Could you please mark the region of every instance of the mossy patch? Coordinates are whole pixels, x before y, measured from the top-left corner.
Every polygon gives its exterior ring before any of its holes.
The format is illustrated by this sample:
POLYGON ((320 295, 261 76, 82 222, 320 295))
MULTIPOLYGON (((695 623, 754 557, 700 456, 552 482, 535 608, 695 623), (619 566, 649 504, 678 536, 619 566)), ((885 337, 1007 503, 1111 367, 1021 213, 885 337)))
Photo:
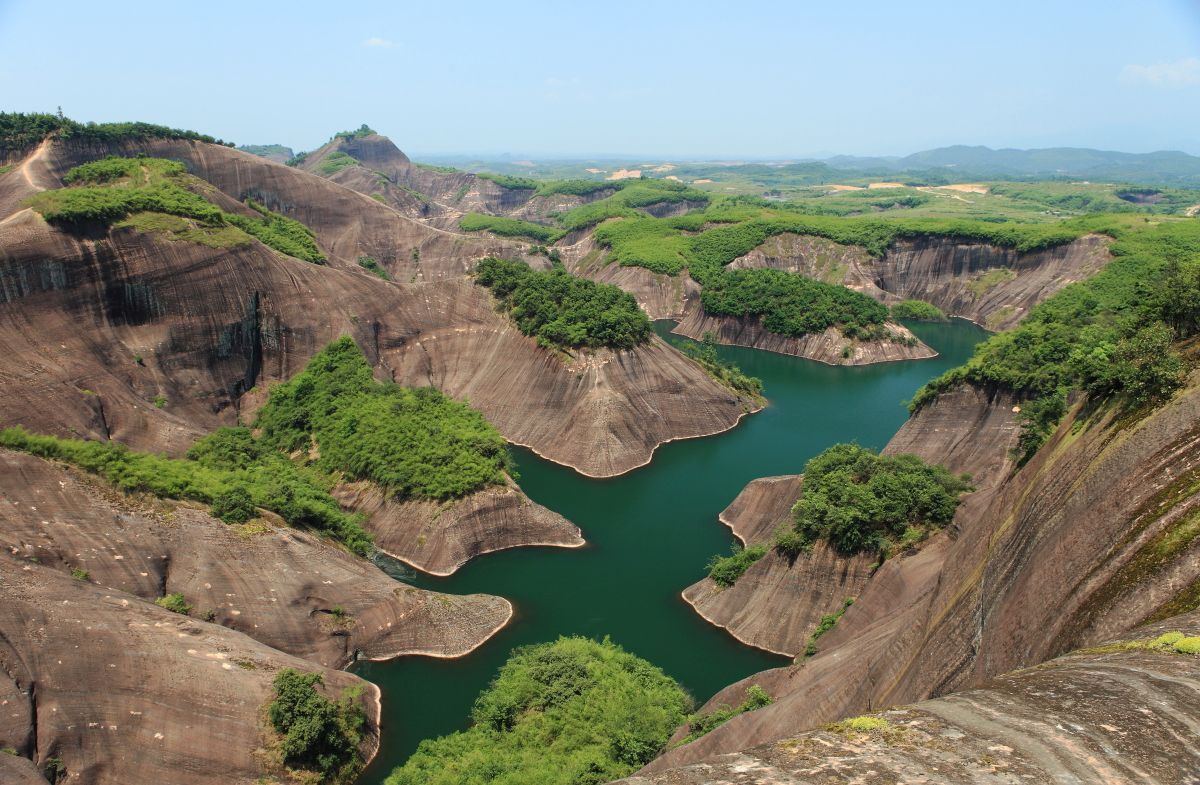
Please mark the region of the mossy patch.
POLYGON ((183 217, 153 212, 139 212, 113 225, 117 228, 131 228, 141 232, 162 234, 169 240, 195 243, 215 248, 230 248, 251 245, 254 241, 250 235, 238 228, 230 225, 208 226, 183 217))
POLYGON ((988 271, 976 277, 965 286, 977 299, 994 287, 1006 282, 1014 280, 1017 276, 1015 272, 1008 268, 997 268, 988 271))

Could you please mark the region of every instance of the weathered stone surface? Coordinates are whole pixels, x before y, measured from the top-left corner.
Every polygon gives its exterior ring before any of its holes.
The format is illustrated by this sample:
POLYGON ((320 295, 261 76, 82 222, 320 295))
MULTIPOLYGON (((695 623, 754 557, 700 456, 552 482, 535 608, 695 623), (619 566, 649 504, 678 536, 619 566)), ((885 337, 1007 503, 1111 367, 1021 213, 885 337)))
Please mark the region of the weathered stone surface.
POLYGON ((380 550, 422 571, 436 575, 449 575, 471 559, 482 554, 515 547, 534 546, 578 547, 585 544, 580 529, 560 515, 531 501, 514 483, 506 487, 489 487, 461 499, 443 503, 425 500, 399 501, 392 499, 370 482, 341 485, 334 493, 342 504, 370 516, 365 524, 380 550))
MULTIPOLYGON (((759 673, 719 693, 713 701, 729 703, 755 682, 777 698, 773 706, 736 718, 691 745, 671 751, 650 766, 656 771, 774 740, 876 706, 905 703, 977 686, 1000 673, 1036 664, 1065 651, 1116 637, 1147 619, 1169 612, 1176 595, 1200 581, 1200 542, 1186 533, 1200 503, 1195 480, 1200 468, 1200 389, 1194 383, 1165 405, 1139 420, 1108 409, 1093 413, 1076 404, 1049 443, 1019 472, 1006 469, 1013 427, 995 412, 957 416, 953 408, 922 410, 897 437, 897 443, 912 445, 915 430, 940 422, 947 426, 928 448, 917 450, 935 461, 941 454, 955 471, 974 468, 979 490, 961 507, 953 525, 910 558, 886 561, 839 623, 823 640, 821 652, 802 666, 759 673), (977 445, 964 437, 977 428, 993 429, 994 438, 977 445), (949 427, 957 419, 966 432, 949 427)), ((985 398, 981 393, 959 392, 965 400, 985 398)))
MULTIPOLYGON (((2 716, 23 715, 24 722, 0 721, 0 747, 9 747, 44 767, 50 757, 62 758, 69 781, 100 785, 167 782, 182 785, 207 785, 215 781, 252 785, 267 771, 261 708, 272 696, 272 678, 284 666, 323 675, 325 693, 336 699, 346 687, 361 686, 368 717, 363 752, 370 758, 378 747, 379 694, 377 688, 351 675, 278 652, 236 631, 181 616, 124 593, 79 580, 5 551, 0 555, 0 690, 9 701, 0 708, 2 716)), ((0 760, 0 773, 7 779, 9 772, 21 768, 0 760)), ((24 781, 38 782, 22 763, 24 781)))
POLYGON ((919 340, 904 326, 894 322, 885 322, 885 327, 895 339, 863 341, 846 338, 838 328, 830 327, 820 333, 814 333, 798 337, 791 337, 769 331, 763 326, 761 317, 741 317, 711 316, 704 311, 698 298, 689 301, 686 313, 673 332, 700 341, 707 333, 712 333, 720 343, 747 347, 801 357, 831 365, 859 365, 937 357, 937 352, 919 340))
POLYGON ((929 301, 951 316, 967 318, 993 330, 1009 329, 1021 320, 1032 307, 1065 286, 1094 274, 1109 261, 1108 238, 1090 234, 1063 246, 1021 254, 1013 249, 946 238, 898 239, 881 259, 872 258, 863 248, 839 245, 823 238, 784 234, 771 238, 749 254, 730 263, 731 269, 767 267, 803 274, 832 284, 842 284, 888 303, 910 298, 929 301))
MULTIPOLYGON (((858 732, 834 727, 787 734, 776 741, 686 765, 636 775, 620 782, 629 785, 816 785, 829 782, 884 783, 943 783, 947 785, 1086 783, 1177 785, 1200 778, 1200 749, 1194 743, 1200 727, 1200 659, 1188 655, 1127 651, 1105 653, 1081 651, 1032 669, 1014 672, 991 681, 985 687, 868 715, 888 724, 881 730, 858 732)), ((1167 629, 1193 634, 1200 632, 1200 617, 1193 613, 1139 633, 1147 638, 1167 629)))
POLYGON ((149 601, 171 593, 181 593, 193 607, 192 615, 237 630, 269 646, 327 667, 344 667, 356 658, 387 659, 402 655, 461 656, 482 644, 509 620, 513 607, 503 598, 486 595, 453 596, 417 589, 395 581, 370 564, 309 533, 270 523, 245 527, 229 526, 211 517, 203 507, 127 495, 84 473, 25 454, 0 449, 0 545, 12 558, 69 573, 73 569, 86 570, 88 582, 149 601))
POLYGON ((730 505, 719 514, 719 520, 731 529, 733 533, 744 545, 766 541, 780 524, 790 518, 791 509, 798 497, 802 486, 803 475, 782 475, 782 476, 758 478, 747 484, 730 505))

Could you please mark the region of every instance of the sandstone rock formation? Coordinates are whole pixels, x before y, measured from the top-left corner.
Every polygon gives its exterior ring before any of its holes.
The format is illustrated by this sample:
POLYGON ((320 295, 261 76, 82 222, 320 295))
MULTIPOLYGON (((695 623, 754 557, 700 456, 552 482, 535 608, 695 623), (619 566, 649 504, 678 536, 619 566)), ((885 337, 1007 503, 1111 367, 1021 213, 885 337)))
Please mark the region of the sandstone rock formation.
POLYGON ((192 615, 244 633, 269 646, 327 667, 343 668, 356 658, 387 659, 403 655, 458 657, 482 644, 506 623, 513 612, 508 600, 488 595, 451 596, 404 586, 368 563, 309 533, 270 520, 232 527, 212 518, 202 506, 122 494, 91 475, 25 454, 0 449, 0 546, 15 559, 66 572, 82 570, 90 583, 149 601, 178 592, 193 606, 192 615))
MULTIPOLYGON (((1032 669, 1017 671, 990 681, 987 686, 867 715, 875 729, 858 731, 843 724, 786 736, 775 741, 695 763, 633 776, 620 782, 629 785, 747 785, 765 783, 808 785, 830 782, 927 782, 947 785, 1029 783, 1101 782, 1115 785, 1152 783, 1167 785, 1194 781, 1200 773, 1200 751, 1194 743, 1200 711, 1200 658, 1166 652, 1082 650, 1032 669)), ((1133 633, 1140 638, 1151 638, 1166 631, 1200 634, 1200 613, 1191 613, 1133 633)))
POLYGON ((794 272, 831 283, 840 283, 888 303, 906 299, 919 299, 933 303, 949 315, 970 319, 993 331, 1012 328, 1037 304, 1068 284, 1091 276, 1108 262, 1108 238, 1091 234, 1063 246, 1021 254, 1013 249, 946 238, 901 239, 894 242, 883 259, 874 259, 862 248, 840 245, 826 239, 792 234, 782 234, 771 238, 752 252, 730 264, 730 269, 768 267, 794 272))
POLYGON ((578 547, 585 544, 579 528, 560 515, 533 502, 513 484, 506 487, 489 487, 454 502, 442 503, 426 500, 397 501, 389 498, 372 483, 346 484, 335 490, 335 497, 345 506, 369 515, 364 527, 372 534, 375 546, 385 553, 427 573, 448 576, 471 559, 482 554, 515 547, 534 546, 578 547))
POLYGON ((791 337, 769 331, 763 325, 760 317, 741 317, 711 316, 704 311, 698 299, 692 299, 684 317, 673 332, 698 340, 711 332, 720 343, 753 348, 801 357, 831 365, 858 365, 905 360, 927 359, 937 356, 937 352, 917 339, 906 327, 894 322, 885 322, 885 327, 892 338, 867 341, 848 339, 838 328, 830 327, 820 333, 814 333, 798 337, 791 337))
POLYGON ((1200 501, 1196 481, 1200 468, 1200 388, 1194 382, 1169 403, 1140 419, 1106 408, 1094 411, 1077 402, 1052 438, 1027 465, 1014 472, 1008 455, 1014 433, 1005 400, 977 391, 962 389, 917 414, 888 449, 911 449, 956 471, 971 470, 980 489, 961 506, 953 524, 913 556, 885 561, 837 626, 822 639, 821 652, 801 666, 762 672, 724 690, 712 702, 735 702, 749 683, 759 684, 777 699, 771 706, 738 717, 692 744, 669 752, 648 767, 655 772, 786 737, 806 728, 877 707, 901 704, 981 685, 1001 673, 1037 664, 1071 649, 1117 637, 1141 623, 1189 609, 1174 598, 1192 596, 1200 578, 1200 541, 1189 534, 1200 501))
MULTIPOLYGON (((284 667, 322 674, 325 693, 336 699, 348 687, 361 686, 368 717, 363 752, 369 759, 378 747, 379 694, 377 688, 348 673, 324 668, 275 650, 239 632, 176 614, 116 590, 83 581, 5 551, 0 554, 0 715, 0 747, 9 748, 45 769, 51 758, 61 759, 68 781, 102 785, 156 782, 207 785, 217 776, 224 782, 252 785, 271 769, 260 708, 272 697, 272 679, 284 667)), ((0 759, 0 774, 6 782, 39 782, 26 764, 0 759)))

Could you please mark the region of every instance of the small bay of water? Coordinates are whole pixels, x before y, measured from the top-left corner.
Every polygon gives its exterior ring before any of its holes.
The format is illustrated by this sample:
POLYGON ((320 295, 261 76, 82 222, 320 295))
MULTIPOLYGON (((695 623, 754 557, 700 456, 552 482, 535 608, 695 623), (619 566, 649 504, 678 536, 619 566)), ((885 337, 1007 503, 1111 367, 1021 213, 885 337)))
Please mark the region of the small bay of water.
MULTIPOLYGON (((683 589, 703 576, 710 556, 727 553, 735 538, 716 518, 748 482, 756 477, 800 473, 808 459, 834 443, 851 441, 881 449, 908 417, 903 404, 924 382, 964 362, 987 333, 973 323, 957 320, 944 324, 910 323, 911 330, 940 353, 935 359, 852 367, 833 367, 793 357, 735 347, 718 347, 720 357, 763 381, 769 406, 723 434, 661 445, 650 464, 620 477, 596 480, 541 459, 524 448, 513 448, 523 490, 534 500, 580 525, 588 545, 580 549, 522 548, 482 556, 445 579, 409 572, 402 578, 419 587, 459 594, 486 593, 504 596, 516 606, 511 624, 470 655, 453 661, 408 656, 385 663, 358 663, 354 672, 379 685, 383 694, 382 747, 361 782, 377 785, 424 740, 467 727, 472 701, 489 683, 514 647, 553 640, 562 635, 606 637, 667 671, 701 703, 724 686, 757 671, 786 664, 787 659, 740 644, 727 633, 702 621, 679 596, 683 589)), ((670 334, 672 322, 656 322, 656 333, 677 345, 687 340, 670 334)))

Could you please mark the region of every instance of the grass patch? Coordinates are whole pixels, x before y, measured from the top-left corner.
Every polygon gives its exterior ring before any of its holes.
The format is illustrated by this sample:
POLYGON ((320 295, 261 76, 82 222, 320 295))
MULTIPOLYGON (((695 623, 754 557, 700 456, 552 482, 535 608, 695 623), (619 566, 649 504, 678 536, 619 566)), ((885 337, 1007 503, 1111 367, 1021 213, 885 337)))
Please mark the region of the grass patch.
POLYGON ((165 609, 185 616, 189 614, 193 606, 187 603, 182 593, 171 593, 156 599, 154 603, 160 607, 165 609))
POLYGON ((111 157, 72 168, 63 179, 69 187, 37 193, 26 203, 51 223, 70 229, 93 224, 108 226, 124 220, 124 225, 169 233, 175 239, 195 239, 203 244, 224 247, 223 243, 240 243, 243 237, 232 229, 251 236, 277 251, 315 264, 325 264, 325 258, 316 246, 314 234, 301 223, 273 212, 254 200, 247 200, 247 205, 260 215, 256 218, 223 212, 197 192, 205 187, 204 182, 186 173, 181 163, 164 159, 111 157), (188 225, 147 216, 146 213, 187 219, 188 225))
POLYGON ((235 226, 225 224, 217 226, 206 225, 193 220, 169 214, 152 212, 139 212, 115 223, 114 228, 129 228, 148 233, 155 232, 165 235, 168 240, 195 243, 215 248, 229 248, 245 246, 253 243, 253 237, 235 226))
POLYGON ((628 653, 606 639, 601 643, 582 638, 561 638, 555 642, 517 649, 485 692, 475 701, 470 729, 423 742, 405 764, 387 777, 386 785, 457 785, 468 782, 478 785, 569 785, 606 782, 626 776, 650 761, 662 749, 674 728, 683 720, 691 702, 681 687, 655 666, 628 653))
POLYGON ((379 262, 373 258, 368 256, 360 256, 357 260, 358 265, 382 280, 390 281, 391 279, 385 268, 379 262))
POLYGON ((552 244, 565 235, 563 231, 526 221, 506 217, 487 215, 479 213, 468 213, 461 218, 459 225, 460 229, 471 232, 486 231, 500 236, 529 239, 541 243, 552 244))
POLYGON ((974 278, 965 286, 977 299, 991 289, 999 285, 1016 279, 1016 273, 1008 268, 997 268, 988 271, 974 278))
POLYGON ((841 607, 837 611, 822 616, 807 641, 803 656, 807 658, 817 655, 817 641, 825 634, 833 629, 849 607, 853 604, 855 598, 846 598, 841 607))
POLYGON ((342 170, 359 165, 359 161, 343 151, 332 151, 323 158, 320 161, 316 166, 315 172, 319 175, 326 177, 331 176, 342 170))

